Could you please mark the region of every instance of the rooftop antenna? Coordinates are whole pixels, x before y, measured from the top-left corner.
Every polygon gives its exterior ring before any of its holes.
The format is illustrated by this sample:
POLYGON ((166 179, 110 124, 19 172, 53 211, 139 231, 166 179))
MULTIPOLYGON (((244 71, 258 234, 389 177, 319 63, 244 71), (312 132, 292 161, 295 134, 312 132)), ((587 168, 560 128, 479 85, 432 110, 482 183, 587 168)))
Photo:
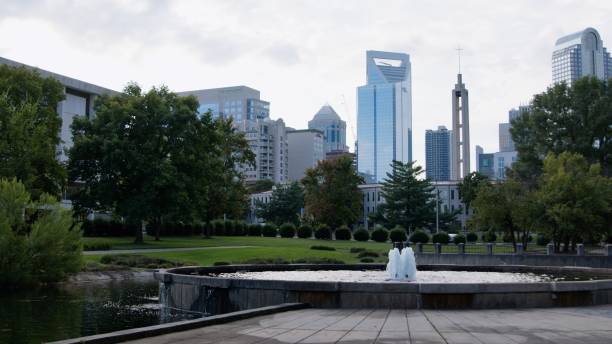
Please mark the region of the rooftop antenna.
POLYGON ((456 50, 457 50, 458 56, 458 74, 461 74, 461 51, 463 50, 459 45, 456 50))

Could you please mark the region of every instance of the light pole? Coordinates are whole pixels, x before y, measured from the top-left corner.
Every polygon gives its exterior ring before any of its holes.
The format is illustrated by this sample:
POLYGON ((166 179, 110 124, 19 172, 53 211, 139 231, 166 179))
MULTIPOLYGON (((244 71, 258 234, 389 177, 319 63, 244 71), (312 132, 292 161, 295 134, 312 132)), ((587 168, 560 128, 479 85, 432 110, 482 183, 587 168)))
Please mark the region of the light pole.
POLYGON ((436 233, 439 233, 439 189, 436 188, 436 233))

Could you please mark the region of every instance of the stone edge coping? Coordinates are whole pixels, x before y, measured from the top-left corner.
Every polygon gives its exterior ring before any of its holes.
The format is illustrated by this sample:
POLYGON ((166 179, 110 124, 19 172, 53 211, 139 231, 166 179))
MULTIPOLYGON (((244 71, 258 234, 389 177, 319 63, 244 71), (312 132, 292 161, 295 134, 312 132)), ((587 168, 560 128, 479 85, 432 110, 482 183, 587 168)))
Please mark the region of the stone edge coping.
MULTIPOLYGON (((296 270, 314 268, 311 270, 346 270, 379 269, 385 266, 381 264, 348 264, 344 265, 332 264, 319 265, 315 267, 307 264, 282 264, 280 265, 239 265, 216 267, 189 267, 158 271, 154 273, 155 278, 162 282, 169 282, 218 288, 234 288, 299 291, 342 292, 376 292, 399 293, 440 294, 473 293, 511 293, 566 292, 612 290, 612 279, 585 281, 540 282, 530 283, 414 283, 392 282, 388 283, 354 282, 298 281, 256 280, 222 278, 189 274, 204 271, 213 273, 242 271, 281 270, 296 270)), ((527 272, 574 272, 612 274, 612 269, 566 267, 496 266, 483 266, 479 267, 455 265, 425 265, 422 270, 440 270, 444 269, 474 271, 527 272)))
POLYGON ((234 312, 202 318, 137 328, 71 339, 50 342, 47 344, 102 344, 117 343, 125 341, 157 336, 170 333, 183 331, 213 325, 221 324, 258 316, 306 308, 309 306, 303 303, 284 303, 278 305, 258 308, 247 310, 234 312))

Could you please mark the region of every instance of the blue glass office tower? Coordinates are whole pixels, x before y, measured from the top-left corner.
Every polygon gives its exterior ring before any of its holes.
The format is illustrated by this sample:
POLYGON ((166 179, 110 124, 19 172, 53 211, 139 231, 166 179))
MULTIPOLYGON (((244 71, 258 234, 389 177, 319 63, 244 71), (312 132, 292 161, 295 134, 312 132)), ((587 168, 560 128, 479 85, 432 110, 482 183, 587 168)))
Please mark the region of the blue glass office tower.
POLYGON ((552 75, 553 83, 563 82, 564 81, 569 84, 584 76, 594 76, 600 79, 605 80, 612 78, 612 58, 607 50, 603 45, 603 42, 597 30, 591 28, 587 28, 581 31, 559 38, 556 42, 552 57, 552 75))
POLYGON ((387 173, 391 171, 391 164, 393 160, 405 162, 412 161, 412 153, 411 132, 412 126, 411 93, 411 66, 408 54, 377 51, 366 51, 367 84, 357 88, 357 139, 359 147, 357 154, 358 172, 365 178, 367 183, 379 182, 385 179, 387 173))

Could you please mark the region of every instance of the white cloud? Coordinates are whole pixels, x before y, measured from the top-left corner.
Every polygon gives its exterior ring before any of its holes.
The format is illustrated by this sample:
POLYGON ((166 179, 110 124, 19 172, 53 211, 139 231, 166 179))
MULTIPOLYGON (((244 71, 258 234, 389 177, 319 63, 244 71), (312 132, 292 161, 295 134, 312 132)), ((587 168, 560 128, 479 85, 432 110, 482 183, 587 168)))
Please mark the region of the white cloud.
POLYGON ((606 44, 612 47, 612 23, 608 19, 612 9, 612 3, 606 1, 560 0, 498 2, 482 0, 464 1, 343 1, 339 0, 195 1, 98 0, 88 1, 62 0, 32 1, 9 0, 3 2, 0 14, 0 52, 2 56, 108 87, 120 89, 129 81, 137 81, 145 87, 166 84, 176 91, 234 85, 246 85, 259 89, 263 99, 271 101, 273 117, 283 117, 289 126, 303 128, 321 105, 328 101, 348 123, 348 135, 352 142, 351 125, 356 129, 356 87, 365 83, 365 50, 372 49, 404 52, 411 55, 413 78, 413 154, 420 164, 424 164, 424 130, 443 125, 450 126, 450 93, 456 78, 457 67, 455 47, 463 47, 462 70, 470 95, 471 125, 471 143, 482 145, 488 151, 497 150, 497 124, 506 120, 509 108, 528 101, 533 94, 544 90, 550 81, 550 54, 555 40, 560 36, 591 26, 599 30, 606 44))

